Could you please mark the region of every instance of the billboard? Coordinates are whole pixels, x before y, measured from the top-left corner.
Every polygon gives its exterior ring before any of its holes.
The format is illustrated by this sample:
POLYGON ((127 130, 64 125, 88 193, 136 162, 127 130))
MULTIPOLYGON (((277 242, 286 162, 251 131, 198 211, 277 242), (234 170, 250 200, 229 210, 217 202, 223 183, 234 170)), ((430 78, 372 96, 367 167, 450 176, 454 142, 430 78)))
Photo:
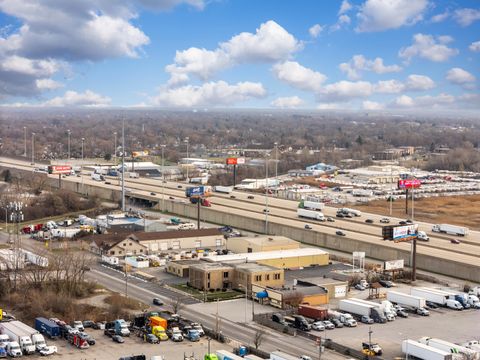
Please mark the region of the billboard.
POLYGON ((404 267, 404 261, 402 258, 401 260, 397 260, 385 261, 384 264, 384 270, 396 270, 403 269, 404 267))
POLYGON ((226 161, 226 165, 241 165, 245 164, 245 158, 227 158, 226 161))
POLYGON ((393 235, 392 237, 394 241, 411 239, 418 236, 418 224, 412 224, 410 225, 398 226, 393 228, 393 235))
POLYGON ((422 185, 421 184, 420 180, 416 179, 406 179, 404 180, 398 180, 398 189, 407 189, 418 188, 422 185))
POLYGON ((132 157, 139 157, 148 156, 149 154, 150 153, 146 150, 142 151, 133 151, 132 153, 132 157))
POLYGON ((71 173, 72 169, 73 168, 69 165, 49 165, 48 168, 48 173, 51 174, 67 174, 71 173))
POLYGON ((205 187, 203 186, 198 186, 196 187, 187 187, 185 192, 187 197, 200 197, 204 195, 205 193, 205 187))

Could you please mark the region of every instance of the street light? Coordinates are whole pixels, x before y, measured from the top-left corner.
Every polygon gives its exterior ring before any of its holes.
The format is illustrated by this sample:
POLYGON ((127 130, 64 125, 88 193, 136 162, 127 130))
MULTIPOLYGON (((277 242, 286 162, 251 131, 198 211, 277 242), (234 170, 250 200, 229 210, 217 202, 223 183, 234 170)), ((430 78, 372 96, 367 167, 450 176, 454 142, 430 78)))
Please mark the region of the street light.
POLYGON ((164 159, 165 161, 164 154, 164 150, 166 146, 167 145, 163 144, 161 145, 162 163, 162 179, 163 177, 162 184, 162 211, 165 211, 165 180, 165 174, 164 159))
POLYGON ((24 125, 23 130, 24 128, 24 157, 27 157, 27 133, 26 129, 27 129, 24 125))
POLYGON ((112 133, 114 134, 114 153, 113 151, 114 159, 114 163, 116 166, 117 162, 117 154, 116 156, 117 148, 117 132, 112 133))
POLYGON ((184 141, 186 143, 186 147, 187 159, 186 158, 187 166, 186 176, 187 184, 189 181, 189 160, 188 162, 189 156, 189 137, 186 137, 184 141))
POLYGON ((35 132, 32 132, 32 160, 31 165, 34 165, 35 163, 35 132))
POLYGON ((85 138, 80 139, 82 140, 81 156, 82 161, 83 163, 84 157, 84 146, 85 138))
POLYGON ((266 168, 265 166, 266 171, 265 180, 266 183, 265 188, 265 234, 268 234, 268 215, 269 211, 268 206, 269 189, 268 176, 268 172, 269 158, 268 160, 269 155, 267 152, 265 156, 265 160, 266 168))
POLYGON ((68 159, 69 161, 71 157, 70 154, 70 146, 71 130, 69 129, 67 130, 68 138, 68 159))
POLYGON ((276 142, 274 142, 275 154, 275 182, 277 189, 276 195, 278 196, 278 178, 277 180, 278 174, 278 143, 276 142))

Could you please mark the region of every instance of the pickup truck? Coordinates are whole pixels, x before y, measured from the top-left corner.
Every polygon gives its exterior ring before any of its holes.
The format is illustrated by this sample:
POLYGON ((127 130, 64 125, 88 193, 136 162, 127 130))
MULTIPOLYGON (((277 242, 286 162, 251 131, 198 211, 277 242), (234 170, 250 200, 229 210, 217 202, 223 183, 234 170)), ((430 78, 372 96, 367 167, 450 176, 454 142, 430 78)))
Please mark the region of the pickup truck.
POLYGON ((377 343, 371 343, 371 344, 363 342, 362 345, 362 349, 371 352, 373 352, 374 355, 382 355, 383 350, 382 349, 377 343))

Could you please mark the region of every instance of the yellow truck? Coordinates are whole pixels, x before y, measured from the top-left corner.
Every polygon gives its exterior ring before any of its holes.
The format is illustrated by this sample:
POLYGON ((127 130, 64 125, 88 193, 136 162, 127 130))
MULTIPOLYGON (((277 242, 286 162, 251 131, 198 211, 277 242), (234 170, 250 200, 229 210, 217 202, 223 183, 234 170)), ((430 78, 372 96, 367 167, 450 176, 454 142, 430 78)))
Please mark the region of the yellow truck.
POLYGON ((152 334, 156 336, 160 341, 165 341, 169 339, 167 334, 166 333, 165 329, 161 326, 153 326, 152 329, 152 334))

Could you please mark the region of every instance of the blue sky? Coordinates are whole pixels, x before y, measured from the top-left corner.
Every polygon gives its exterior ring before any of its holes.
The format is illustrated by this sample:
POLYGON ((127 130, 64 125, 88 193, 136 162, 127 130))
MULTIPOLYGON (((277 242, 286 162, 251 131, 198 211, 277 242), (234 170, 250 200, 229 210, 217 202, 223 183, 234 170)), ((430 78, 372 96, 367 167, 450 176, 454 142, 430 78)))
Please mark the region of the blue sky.
POLYGON ((247 0, 0 0, 0 101, 4 106, 83 107, 121 106, 125 107, 232 108, 286 108, 376 110, 391 109, 478 110, 480 102, 478 85, 480 48, 480 3, 476 0, 453 1, 411 0, 313 0, 307 1, 247 0))

